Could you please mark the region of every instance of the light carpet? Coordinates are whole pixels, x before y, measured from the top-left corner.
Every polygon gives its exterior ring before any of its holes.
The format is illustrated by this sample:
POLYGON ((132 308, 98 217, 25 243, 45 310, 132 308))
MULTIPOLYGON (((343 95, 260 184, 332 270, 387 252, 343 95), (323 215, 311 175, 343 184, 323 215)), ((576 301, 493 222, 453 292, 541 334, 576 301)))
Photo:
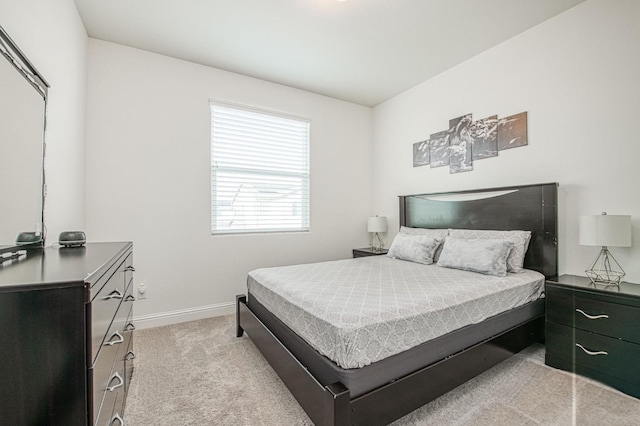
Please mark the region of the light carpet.
MULTIPOLYGON (((134 332, 136 360, 125 413, 126 426, 249 425, 313 425, 310 420, 247 336, 235 338, 235 316, 224 316, 134 332)), ((470 381, 393 423, 394 426, 421 425, 492 425, 640 425, 640 401, 594 381, 545 366, 543 345, 533 345, 470 381)))

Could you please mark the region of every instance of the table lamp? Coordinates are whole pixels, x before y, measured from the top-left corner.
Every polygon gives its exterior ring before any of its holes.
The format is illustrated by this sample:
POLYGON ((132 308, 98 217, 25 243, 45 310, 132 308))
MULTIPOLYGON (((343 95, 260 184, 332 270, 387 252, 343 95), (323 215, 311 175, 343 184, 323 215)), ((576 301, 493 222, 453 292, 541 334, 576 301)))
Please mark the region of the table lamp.
POLYGON ((608 215, 605 211, 601 215, 581 216, 579 224, 579 243, 582 245, 601 246, 601 250, 596 258, 585 272, 590 279, 592 283, 601 283, 607 285, 619 285, 622 279, 626 275, 624 271, 608 249, 608 247, 631 247, 631 217, 627 215, 608 215))
POLYGON ((374 251, 381 251, 384 247, 384 242, 378 233, 387 231, 387 224, 386 217, 374 216, 376 217, 369 217, 367 223, 367 229, 369 233, 375 233, 371 240, 371 249, 374 251))

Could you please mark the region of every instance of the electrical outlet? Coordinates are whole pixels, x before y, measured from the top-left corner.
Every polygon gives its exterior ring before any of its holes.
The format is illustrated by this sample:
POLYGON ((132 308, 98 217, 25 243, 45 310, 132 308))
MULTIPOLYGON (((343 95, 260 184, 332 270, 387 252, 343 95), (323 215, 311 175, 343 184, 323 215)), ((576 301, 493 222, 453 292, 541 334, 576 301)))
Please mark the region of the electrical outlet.
POLYGON ((138 286, 138 299, 146 299, 147 295, 147 288, 145 284, 146 283, 141 282, 138 286))

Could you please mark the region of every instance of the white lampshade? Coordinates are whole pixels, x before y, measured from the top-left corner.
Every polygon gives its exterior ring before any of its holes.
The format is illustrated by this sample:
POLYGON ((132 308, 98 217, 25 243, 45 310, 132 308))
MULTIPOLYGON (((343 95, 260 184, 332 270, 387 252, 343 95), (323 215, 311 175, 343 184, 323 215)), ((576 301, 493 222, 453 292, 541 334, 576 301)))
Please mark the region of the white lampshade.
POLYGON ((579 242, 582 245, 599 246, 624 247, 631 247, 631 217, 628 215, 609 215, 604 213, 600 215, 582 216, 579 223, 579 242))
POLYGON ((367 223, 367 231, 372 233, 377 232, 387 232, 387 224, 386 217, 374 216, 376 217, 369 217, 367 223))

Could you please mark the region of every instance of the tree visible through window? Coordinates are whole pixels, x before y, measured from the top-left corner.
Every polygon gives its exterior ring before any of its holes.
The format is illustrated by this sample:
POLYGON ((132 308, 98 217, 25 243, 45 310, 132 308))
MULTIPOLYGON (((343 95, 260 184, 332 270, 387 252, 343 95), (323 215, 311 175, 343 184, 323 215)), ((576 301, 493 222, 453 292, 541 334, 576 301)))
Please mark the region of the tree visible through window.
POLYGON ((308 120, 211 101, 211 234, 268 232, 309 231, 309 140, 310 124, 308 120))

